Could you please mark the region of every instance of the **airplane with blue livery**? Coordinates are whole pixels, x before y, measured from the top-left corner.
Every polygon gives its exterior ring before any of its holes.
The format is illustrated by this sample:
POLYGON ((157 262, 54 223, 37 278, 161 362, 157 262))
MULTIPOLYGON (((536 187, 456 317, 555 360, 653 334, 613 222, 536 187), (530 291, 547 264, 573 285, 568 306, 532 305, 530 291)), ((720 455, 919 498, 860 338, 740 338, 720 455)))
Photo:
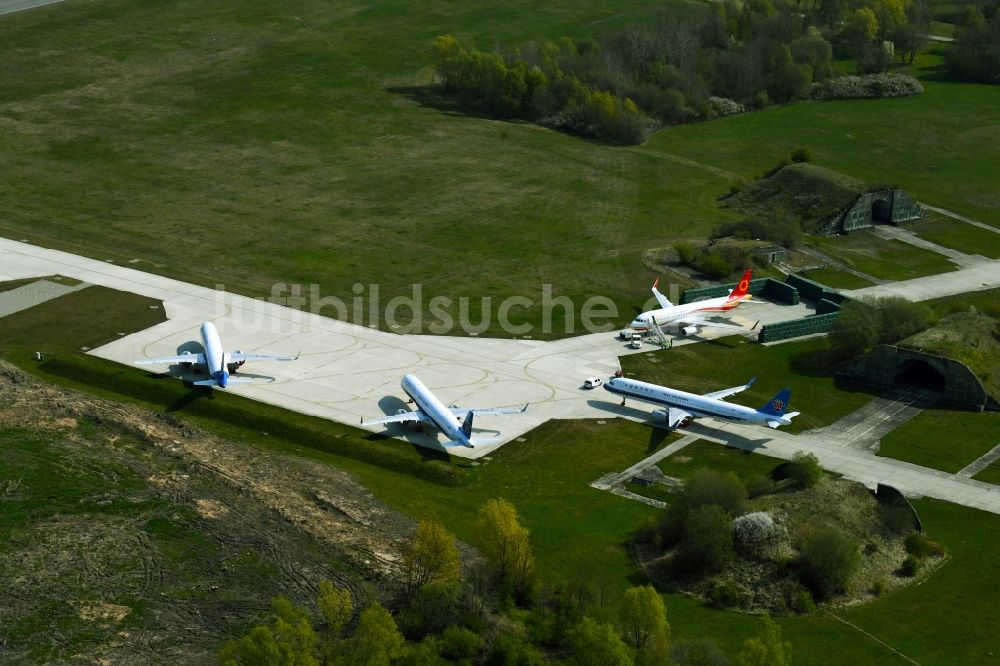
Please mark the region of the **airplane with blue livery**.
POLYGON ((604 388, 614 394, 622 397, 622 405, 628 397, 665 408, 653 413, 665 417, 668 428, 685 427, 694 419, 705 417, 734 423, 766 426, 772 428, 789 425, 798 412, 786 412, 791 394, 790 389, 783 389, 759 409, 727 403, 725 398, 750 388, 757 378, 752 378, 747 384, 702 395, 695 394, 636 380, 619 377, 613 377, 604 384, 604 388))
POLYGON ((473 417, 478 414, 501 415, 524 413, 529 405, 516 408, 468 408, 456 406, 446 407, 415 375, 407 374, 402 378, 401 387, 418 409, 411 411, 401 408, 396 414, 362 421, 361 426, 380 425, 394 423, 414 422, 431 424, 450 439, 442 445, 446 447, 462 446, 473 449, 478 443, 484 445, 495 443, 497 439, 481 440, 472 437, 473 417))
POLYGON ((165 364, 178 364, 185 368, 196 366, 204 368, 211 378, 192 382, 195 386, 210 386, 222 388, 235 384, 253 383, 256 379, 231 377, 246 361, 296 361, 298 356, 281 356, 244 353, 240 351, 225 353, 218 331, 212 322, 206 321, 201 325, 200 332, 202 340, 203 352, 193 353, 189 351, 173 356, 136 361, 136 365, 165 364))

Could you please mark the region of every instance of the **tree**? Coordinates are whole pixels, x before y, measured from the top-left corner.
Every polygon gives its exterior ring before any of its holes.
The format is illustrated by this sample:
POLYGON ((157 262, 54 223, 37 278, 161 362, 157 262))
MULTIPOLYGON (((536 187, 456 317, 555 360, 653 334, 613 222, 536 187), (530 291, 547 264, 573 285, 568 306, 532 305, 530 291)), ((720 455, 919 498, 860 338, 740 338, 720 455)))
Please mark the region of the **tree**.
POLYGON ((854 300, 850 300, 842 306, 833 324, 830 334, 830 341, 835 357, 842 360, 856 356, 877 344, 880 336, 880 323, 878 314, 872 306, 865 302, 854 300))
POLYGON ((620 610, 620 623, 625 643, 635 649, 640 663, 658 664, 668 662, 670 628, 666 618, 666 611, 661 595, 650 585, 629 588, 625 591, 620 610))
POLYGON ((347 642, 344 663, 354 666, 387 666, 392 660, 402 656, 405 650, 405 641, 388 611, 378 603, 375 603, 361 614, 359 625, 351 639, 347 642))
POLYGON ((815 454, 800 451, 795 453, 786 468, 786 475, 798 488, 808 488, 814 486, 823 477, 823 471, 815 454))
POLYGON ((353 603, 350 591, 345 588, 337 588, 327 580, 320 581, 317 602, 326 624, 323 648, 323 655, 324 663, 332 663, 341 633, 353 614, 353 603))
POLYGON ((695 472, 685 483, 682 496, 683 504, 690 509, 708 505, 716 505, 731 517, 744 512, 746 504, 747 492, 745 487, 736 475, 730 472, 724 474, 710 470, 703 469, 695 472))
POLYGON ((803 582, 811 589, 818 600, 827 599, 844 590, 859 563, 859 549, 856 543, 834 527, 825 527, 816 530, 804 538, 800 548, 799 566, 803 582))
POLYGON ((691 573, 711 573, 719 570, 731 560, 733 551, 731 520, 724 510, 719 505, 706 505, 692 509, 688 515, 677 555, 680 568, 691 573))
POLYGON ((599 624, 589 617, 584 617, 582 621, 571 634, 570 642, 573 653, 571 663, 580 666, 631 666, 633 661, 628 648, 615 631, 613 626, 609 624, 599 624))
POLYGON ((476 525, 481 551, 493 562, 498 582, 512 585, 515 595, 522 596, 527 592, 534 573, 534 557, 529 538, 530 534, 528 530, 520 525, 518 514, 514 506, 503 498, 489 500, 480 511, 476 525))
POLYGON ((791 644, 782 640, 780 627, 775 624, 769 615, 765 614, 762 619, 763 626, 759 635, 744 642, 743 648, 737 660, 739 666, 791 666, 791 644))
POLYGON ((290 666, 316 666, 315 649, 318 637, 312 627, 305 609, 294 606, 287 598, 279 595, 272 600, 272 612, 268 625, 255 627, 245 636, 237 641, 229 641, 219 653, 220 662, 226 666, 280 664, 290 666))
POLYGON ((448 582, 457 582, 459 578, 459 553, 453 537, 438 523, 422 521, 418 524, 415 534, 402 548, 402 563, 408 589, 411 593, 417 589, 433 581, 448 582))
POLYGON ((927 306, 911 302, 901 296, 885 296, 869 302, 877 309, 879 325, 879 343, 889 344, 899 341, 926 328, 931 314, 927 306))
POLYGON ((238 640, 231 640, 222 649, 219 654, 219 662, 225 666, 236 666, 240 665, 265 666, 283 663, 283 655, 271 630, 267 625, 254 627, 247 635, 238 640))
POLYGON ((339 636, 344 627, 350 619, 353 613, 353 604, 350 590, 333 586, 329 581, 324 580, 319 582, 319 593, 317 602, 326 623, 328 633, 334 636, 339 636))

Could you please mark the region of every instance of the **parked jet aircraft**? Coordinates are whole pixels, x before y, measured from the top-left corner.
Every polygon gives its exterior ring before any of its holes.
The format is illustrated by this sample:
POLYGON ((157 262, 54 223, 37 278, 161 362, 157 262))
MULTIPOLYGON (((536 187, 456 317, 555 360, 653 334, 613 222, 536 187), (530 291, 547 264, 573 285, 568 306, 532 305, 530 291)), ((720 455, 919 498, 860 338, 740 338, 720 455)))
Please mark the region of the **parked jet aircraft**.
POLYGON ((247 361, 295 361, 299 356, 275 356, 255 354, 248 354, 238 351, 231 353, 224 352, 219 334, 213 323, 205 321, 200 328, 204 352, 200 353, 185 352, 179 355, 154 359, 135 361, 138 365, 161 364, 180 364, 186 367, 194 365, 203 366, 212 378, 193 382, 193 384, 201 386, 217 386, 223 389, 232 384, 251 383, 255 380, 248 378, 231 378, 230 374, 234 372, 247 361))
POLYGON ((706 319, 706 315, 713 313, 725 313, 752 299, 748 291, 753 269, 747 269, 734 290, 727 296, 680 305, 674 305, 658 289, 659 278, 654 283, 652 291, 662 308, 645 312, 637 316, 630 325, 631 330, 642 332, 653 329, 653 323, 662 327, 670 324, 719 328, 724 329, 745 330, 745 327, 714 322, 706 319))
POLYGON ((695 418, 707 417, 735 423, 763 425, 773 428, 783 425, 789 425, 798 412, 786 413, 791 391, 787 388, 781 391, 759 409, 725 403, 724 398, 747 389, 755 382, 753 377, 747 384, 702 395, 693 394, 636 380, 614 377, 604 384, 605 389, 624 398, 631 398, 659 405, 667 409, 655 412, 665 414, 668 427, 673 428, 679 424, 684 428, 695 418))
POLYGON ((418 409, 412 411, 400 410, 397 414, 361 421, 361 425, 365 426, 413 421, 434 425, 451 440, 444 443, 444 447, 461 446, 472 448, 478 443, 483 444, 487 442, 474 440, 471 435, 474 414, 488 414, 497 415, 523 413, 527 408, 527 404, 520 408, 464 408, 455 406, 447 407, 414 375, 406 374, 401 382, 401 387, 418 409))

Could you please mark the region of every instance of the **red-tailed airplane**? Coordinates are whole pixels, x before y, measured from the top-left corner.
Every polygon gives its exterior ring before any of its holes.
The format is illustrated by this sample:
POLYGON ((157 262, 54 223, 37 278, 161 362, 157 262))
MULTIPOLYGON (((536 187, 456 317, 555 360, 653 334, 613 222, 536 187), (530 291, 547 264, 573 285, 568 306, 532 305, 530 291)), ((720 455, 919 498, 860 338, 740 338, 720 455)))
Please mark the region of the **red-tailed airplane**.
POLYGON ((727 296, 704 300, 682 305, 673 305, 658 289, 659 278, 654 283, 652 291, 662 307, 642 313, 633 320, 630 327, 633 331, 642 332, 653 330, 654 322, 658 326, 675 325, 693 327, 710 327, 745 331, 745 327, 729 324, 714 322, 705 317, 715 314, 726 313, 745 302, 751 301, 752 297, 748 292, 753 269, 747 269, 735 288, 727 296))

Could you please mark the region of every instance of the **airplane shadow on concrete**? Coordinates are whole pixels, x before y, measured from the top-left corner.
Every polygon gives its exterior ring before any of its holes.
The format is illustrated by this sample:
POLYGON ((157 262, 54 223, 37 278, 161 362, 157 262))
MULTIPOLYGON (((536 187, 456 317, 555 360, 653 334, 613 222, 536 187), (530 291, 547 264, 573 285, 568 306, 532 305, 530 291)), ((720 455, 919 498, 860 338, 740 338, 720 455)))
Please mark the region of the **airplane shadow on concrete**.
MULTIPOLYGON (((774 439, 767 436, 757 439, 751 439, 734 433, 722 431, 708 424, 695 422, 689 426, 687 430, 689 434, 706 436, 725 441, 727 446, 741 449, 745 451, 753 451, 760 448, 766 448, 766 445, 774 439)), ((761 427, 762 432, 768 429, 761 427)))
POLYGON ((637 419, 652 427, 647 451, 651 453, 658 447, 669 433, 675 432, 705 436, 725 440, 729 446, 749 451, 759 448, 764 448, 773 438, 750 439, 728 432, 723 432, 709 425, 703 424, 696 421, 686 428, 669 428, 660 416, 650 410, 632 407, 618 403, 594 399, 587 401, 589 406, 621 417, 637 419))

